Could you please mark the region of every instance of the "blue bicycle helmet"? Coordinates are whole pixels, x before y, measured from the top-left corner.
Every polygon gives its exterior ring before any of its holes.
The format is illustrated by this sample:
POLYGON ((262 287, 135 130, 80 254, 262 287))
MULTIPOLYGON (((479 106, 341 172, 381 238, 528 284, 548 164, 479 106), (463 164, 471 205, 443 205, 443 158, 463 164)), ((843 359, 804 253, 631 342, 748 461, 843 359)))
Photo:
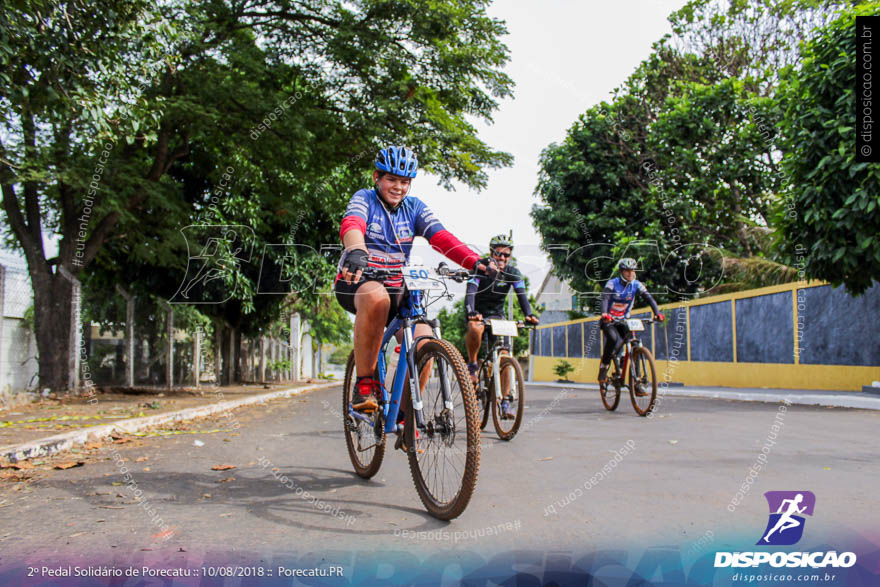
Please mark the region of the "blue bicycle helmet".
POLYGON ((375 164, 377 170, 404 177, 415 178, 417 174, 418 164, 417 156, 412 150, 402 146, 390 146, 380 150, 376 157, 375 164))

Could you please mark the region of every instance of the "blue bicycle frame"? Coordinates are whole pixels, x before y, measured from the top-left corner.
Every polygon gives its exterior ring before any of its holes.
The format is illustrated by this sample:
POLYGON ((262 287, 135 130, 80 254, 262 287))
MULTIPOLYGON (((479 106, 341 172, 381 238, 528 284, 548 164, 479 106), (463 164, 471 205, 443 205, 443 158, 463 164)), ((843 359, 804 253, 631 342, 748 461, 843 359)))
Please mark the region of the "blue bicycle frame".
MULTIPOLYGON (((432 327, 433 338, 441 339, 439 321, 428 319, 423 304, 422 290, 410 290, 407 299, 384 333, 378 356, 378 376, 382 391, 382 399, 381 403, 385 433, 402 432, 402 428, 396 423, 408 373, 411 393, 411 399, 415 414, 415 423, 418 429, 424 429, 425 425, 418 375, 415 369, 408 369, 408 365, 414 365, 416 348, 419 339, 432 337, 413 337, 416 324, 425 323, 432 327), (390 394, 384 384, 386 377, 385 353, 388 344, 402 327, 403 339, 390 394)), ((449 397, 449 387, 445 370, 440 368, 441 387, 446 407, 451 408, 452 404, 449 397)), ((350 408, 349 413, 356 419, 373 424, 371 418, 350 408)))

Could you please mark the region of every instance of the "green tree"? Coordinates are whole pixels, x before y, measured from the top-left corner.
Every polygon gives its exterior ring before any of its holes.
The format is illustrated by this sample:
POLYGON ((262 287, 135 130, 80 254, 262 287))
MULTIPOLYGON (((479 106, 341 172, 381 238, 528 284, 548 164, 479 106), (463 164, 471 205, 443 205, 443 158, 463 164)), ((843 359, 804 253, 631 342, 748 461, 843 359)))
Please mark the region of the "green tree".
MULTIPOLYGON (((463 357, 467 360, 465 337, 467 331, 466 320, 465 301, 463 298, 455 301, 451 309, 444 307, 438 312, 437 317, 441 324, 441 332, 444 339, 452 343, 461 353, 463 357)), ((516 357, 528 351, 530 329, 520 329, 518 336, 513 339, 514 347, 513 352, 516 357)), ((517 301, 513 302, 513 320, 522 321, 525 317, 517 301)), ((530 294, 529 301, 534 315, 540 315, 540 311, 536 306, 536 300, 530 294)), ((528 281, 526 277, 526 286, 528 290, 528 281)), ((481 352, 485 352, 486 348, 481 348, 481 352)), ((514 295, 512 291, 507 295, 514 295)))
POLYGON ((797 62, 797 45, 814 34, 813 25, 826 21, 843 2, 812 1, 778 2, 767 0, 693 0, 669 17, 674 32, 655 43, 653 52, 615 92, 611 103, 601 103, 582 114, 561 143, 548 146, 541 154, 537 191, 541 201, 531 212, 557 274, 581 293, 597 292, 614 272, 615 260, 625 255, 637 258, 643 270, 640 276, 661 301, 670 301, 680 294, 699 294, 793 280, 797 274, 772 247, 772 211, 781 189, 778 148, 773 128, 778 116, 772 96, 781 69, 797 62))
POLYGON ((785 202, 778 210, 779 246, 792 263, 803 264, 806 275, 826 280, 835 285, 844 284, 850 292, 858 295, 870 287, 880 272, 880 164, 855 161, 855 150, 857 93, 855 17, 859 15, 876 15, 880 9, 880 3, 871 2, 848 11, 819 32, 816 38, 804 46, 802 68, 789 72, 780 91, 783 119, 781 123, 785 156, 783 163, 789 182, 785 202))
MULTIPOLYGON (((382 142, 415 144, 423 167, 439 176, 446 187, 455 179, 480 189, 486 183, 485 169, 510 164, 511 155, 494 150, 478 139, 470 117, 490 120, 499 99, 511 94, 512 82, 500 69, 508 59, 503 23, 486 15, 487 1, 439 2, 426 6, 394 1, 223 2, 176 1, 156 3, 103 0, 90 4, 23 0, 3 9, 0 78, 8 89, 0 99, 3 122, 0 173, 9 240, 26 255, 35 295, 35 324, 42 386, 66 389, 72 288, 62 273, 79 274, 91 288, 121 282, 131 289, 168 297, 175 293, 190 257, 181 229, 192 223, 247 225, 259 259, 263 243, 300 242, 314 247, 335 240, 338 219, 352 190, 367 181, 365 161, 382 142), (48 259, 43 247, 44 232, 57 236, 59 256, 48 259), (89 187, 99 161, 102 169, 97 187, 89 187), (222 177, 232 168, 232 183, 222 177)), ((209 287, 234 292, 233 299, 203 311, 240 332, 270 323, 280 312, 284 296, 259 296, 260 265, 246 264, 241 271, 227 271, 209 287)), ((311 254, 293 262, 290 283, 307 283, 330 266, 322 256, 311 254)), ((270 251, 270 258, 282 259, 284 251, 270 251)))

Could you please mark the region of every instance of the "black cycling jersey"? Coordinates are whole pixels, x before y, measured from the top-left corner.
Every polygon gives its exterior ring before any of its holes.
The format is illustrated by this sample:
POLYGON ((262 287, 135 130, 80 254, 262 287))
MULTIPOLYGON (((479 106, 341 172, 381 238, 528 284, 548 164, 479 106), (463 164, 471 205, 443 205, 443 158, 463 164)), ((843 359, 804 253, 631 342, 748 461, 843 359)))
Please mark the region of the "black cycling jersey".
MULTIPOLYGON (((528 299, 523 276, 516 267, 509 263, 503 271, 499 271, 495 278, 491 279, 482 271, 475 273, 469 281, 467 287, 465 305, 467 313, 477 312, 485 316, 494 315, 504 316, 504 304, 511 287, 514 289, 521 307, 526 316, 531 315, 531 309, 528 299)), ((484 258, 479 261, 488 266, 490 258, 484 258)))

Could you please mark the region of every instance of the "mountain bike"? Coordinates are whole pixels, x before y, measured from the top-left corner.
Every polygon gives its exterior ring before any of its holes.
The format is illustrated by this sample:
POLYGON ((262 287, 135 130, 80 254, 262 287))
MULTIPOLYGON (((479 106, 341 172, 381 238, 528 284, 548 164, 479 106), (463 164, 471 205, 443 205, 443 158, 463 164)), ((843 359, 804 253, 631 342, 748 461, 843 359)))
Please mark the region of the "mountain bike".
POLYGON ((625 319, 619 318, 612 321, 611 324, 623 324, 627 331, 615 350, 613 362, 613 371, 606 382, 599 384, 602 401, 607 410, 612 411, 618 407, 621 389, 625 385, 626 374, 630 375, 628 385, 633 409, 641 416, 647 416, 654 408, 657 390, 656 370, 653 355, 643 344, 634 333, 645 330, 645 324, 654 323, 654 319, 625 319))
MULTIPOLYGON (((478 409, 464 359, 452 344, 442 339, 438 320, 427 317, 428 291, 443 290, 439 297, 451 298, 444 280, 448 278, 460 283, 467 280, 471 274, 464 270, 452 271, 443 262, 435 270, 418 266, 406 266, 402 271, 408 294, 396 316, 385 330, 381 343, 375 377, 382 387, 378 409, 370 413, 358 413, 351 408, 352 399, 357 392, 354 351, 350 354, 345 374, 343 396, 344 429, 349 456, 356 472, 360 477, 368 479, 377 473, 383 461, 388 433, 394 433, 398 436, 395 448, 402 448, 407 454, 411 473, 418 495, 429 513, 438 519, 449 520, 460 515, 468 505, 476 485, 480 454, 480 434, 478 409), (403 338, 397 349, 399 356, 390 391, 386 387, 386 347, 400 329, 403 338), (425 323, 432 328, 432 336, 414 336, 415 324, 425 323), (399 416, 402 400, 405 405, 401 424, 399 416)), ((401 270, 390 271, 368 267, 362 275, 377 279, 401 275, 401 270)))
POLYGON ((481 321, 486 328, 483 333, 481 348, 484 349, 483 359, 479 362, 477 382, 475 393, 480 412, 481 430, 485 429, 491 411, 496 432, 501 439, 508 441, 515 436, 522 422, 525 402, 524 376, 519 362, 513 357, 507 354, 502 354, 502 351, 512 352, 512 341, 507 342, 507 337, 517 337, 518 328, 534 328, 534 324, 491 318, 481 321), (502 410, 502 403, 506 399, 514 416, 510 417, 505 415, 502 410), (497 339, 490 348, 489 341, 490 334, 497 339))

